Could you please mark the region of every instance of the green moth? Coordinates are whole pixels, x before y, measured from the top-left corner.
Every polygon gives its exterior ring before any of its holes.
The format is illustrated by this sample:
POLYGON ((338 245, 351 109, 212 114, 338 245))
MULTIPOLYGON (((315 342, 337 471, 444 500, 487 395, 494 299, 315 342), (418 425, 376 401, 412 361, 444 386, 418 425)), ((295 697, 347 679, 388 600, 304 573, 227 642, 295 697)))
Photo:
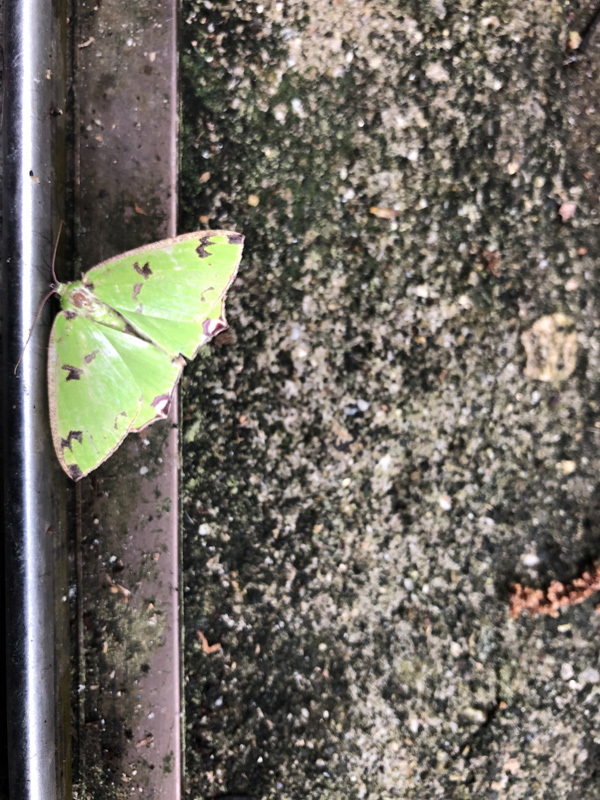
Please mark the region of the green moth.
POLYGON ((224 311, 225 295, 235 277, 241 256, 244 236, 230 231, 207 231, 187 234, 148 245, 110 259, 92 268, 78 282, 54 284, 55 293, 60 296, 62 309, 54 321, 49 343, 48 374, 50 418, 54 446, 60 463, 69 476, 76 481, 95 469, 113 453, 127 435, 167 416, 172 396, 187 359, 193 359, 200 346, 228 327, 224 311))

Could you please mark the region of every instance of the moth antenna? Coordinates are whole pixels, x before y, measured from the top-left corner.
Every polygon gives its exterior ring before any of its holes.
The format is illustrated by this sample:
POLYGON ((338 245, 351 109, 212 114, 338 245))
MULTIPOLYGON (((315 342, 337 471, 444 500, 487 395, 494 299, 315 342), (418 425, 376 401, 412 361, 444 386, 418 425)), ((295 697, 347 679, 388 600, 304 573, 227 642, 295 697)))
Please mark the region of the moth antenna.
POLYGON ((44 297, 38 307, 32 324, 29 331, 27 339, 14 369, 14 374, 16 375, 21 362, 38 320, 47 300, 55 293, 58 283, 55 270, 55 264, 58 246, 62 229, 63 222, 60 219, 59 228, 54 247, 51 267, 53 279, 53 283, 49 292, 44 297))
POLYGON ((59 227, 54 247, 52 259, 51 268, 53 280, 53 284, 55 287, 58 283, 58 281, 55 270, 55 264, 58 246, 62 229, 63 223, 62 218, 59 222, 59 227))
POLYGON ((54 285, 42 300, 35 315, 34 319, 29 331, 27 339, 14 369, 14 374, 16 374, 32 335, 34 329, 45 304, 55 291, 54 285))

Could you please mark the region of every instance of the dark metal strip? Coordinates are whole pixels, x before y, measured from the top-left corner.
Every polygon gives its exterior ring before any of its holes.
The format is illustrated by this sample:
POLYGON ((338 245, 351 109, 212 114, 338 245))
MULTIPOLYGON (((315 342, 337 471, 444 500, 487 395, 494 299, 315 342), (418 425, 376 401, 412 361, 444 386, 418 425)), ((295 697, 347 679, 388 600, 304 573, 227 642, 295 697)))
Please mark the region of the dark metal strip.
POLYGON ((3 525, 5 538, 8 764, 10 797, 22 800, 59 800, 70 796, 68 613, 65 532, 64 482, 60 479, 50 439, 47 405, 46 358, 50 313, 46 307, 25 348, 40 299, 48 290, 53 243, 64 190, 64 115, 66 18, 64 3, 41 0, 16 0, 4 4, 4 115, 3 148, 4 165, 3 202, 2 327, 3 525), (15 374, 15 366, 22 354, 21 365, 15 374))

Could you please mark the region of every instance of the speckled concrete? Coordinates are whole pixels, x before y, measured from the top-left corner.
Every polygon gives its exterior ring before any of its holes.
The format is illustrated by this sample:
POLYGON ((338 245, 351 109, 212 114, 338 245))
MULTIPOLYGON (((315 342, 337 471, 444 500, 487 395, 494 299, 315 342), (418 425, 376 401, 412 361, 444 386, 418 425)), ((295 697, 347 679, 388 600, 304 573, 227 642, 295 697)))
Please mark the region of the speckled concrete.
MULTIPOLYGON (((562 611, 558 617, 509 617, 510 583, 546 587, 552 578, 568 582, 600 554, 598 289, 594 265, 600 249, 597 204, 597 48, 587 60, 564 67, 569 8, 557 2, 371 2, 348 0, 186 2, 182 11, 183 159, 181 229, 232 227, 247 235, 246 256, 227 305, 232 332, 185 371, 183 416, 183 484, 188 796, 196 800, 230 794, 264 800, 370 800, 449 798, 600 798, 600 681, 598 597, 562 611)), ((589 4, 573 17, 571 29, 583 28, 589 4)))

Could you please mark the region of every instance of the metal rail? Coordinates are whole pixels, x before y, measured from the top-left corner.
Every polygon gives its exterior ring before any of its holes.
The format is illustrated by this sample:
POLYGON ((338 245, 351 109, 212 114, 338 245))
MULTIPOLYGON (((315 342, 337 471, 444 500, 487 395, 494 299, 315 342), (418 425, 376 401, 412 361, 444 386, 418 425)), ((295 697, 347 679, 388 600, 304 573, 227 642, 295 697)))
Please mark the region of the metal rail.
MULTIPOLYGON (((116 784, 132 795, 153 799, 178 800, 181 790, 181 720, 179 650, 178 444, 176 419, 153 424, 140 435, 131 434, 115 454, 78 484, 78 564, 81 588, 78 759, 77 784, 92 799, 103 800, 116 784)), ((176 1, 127 3, 75 1, 75 76, 75 247, 81 271, 118 253, 176 233, 177 174, 176 1)))
POLYGON ((45 0, 9 0, 4 5, 3 259, 1 276, 2 295, 2 443, 3 501, 2 518, 5 540, 7 707, 8 731, 8 795, 19 800, 59 800, 70 797, 68 619, 64 482, 59 476, 49 434, 45 372, 50 309, 45 309, 26 346, 40 299, 48 289, 54 232, 61 212, 59 200, 63 192, 64 121, 58 108, 64 108, 65 78, 66 9, 61 2, 49 3, 45 0), (21 365, 15 374, 15 366, 22 354, 21 365))

